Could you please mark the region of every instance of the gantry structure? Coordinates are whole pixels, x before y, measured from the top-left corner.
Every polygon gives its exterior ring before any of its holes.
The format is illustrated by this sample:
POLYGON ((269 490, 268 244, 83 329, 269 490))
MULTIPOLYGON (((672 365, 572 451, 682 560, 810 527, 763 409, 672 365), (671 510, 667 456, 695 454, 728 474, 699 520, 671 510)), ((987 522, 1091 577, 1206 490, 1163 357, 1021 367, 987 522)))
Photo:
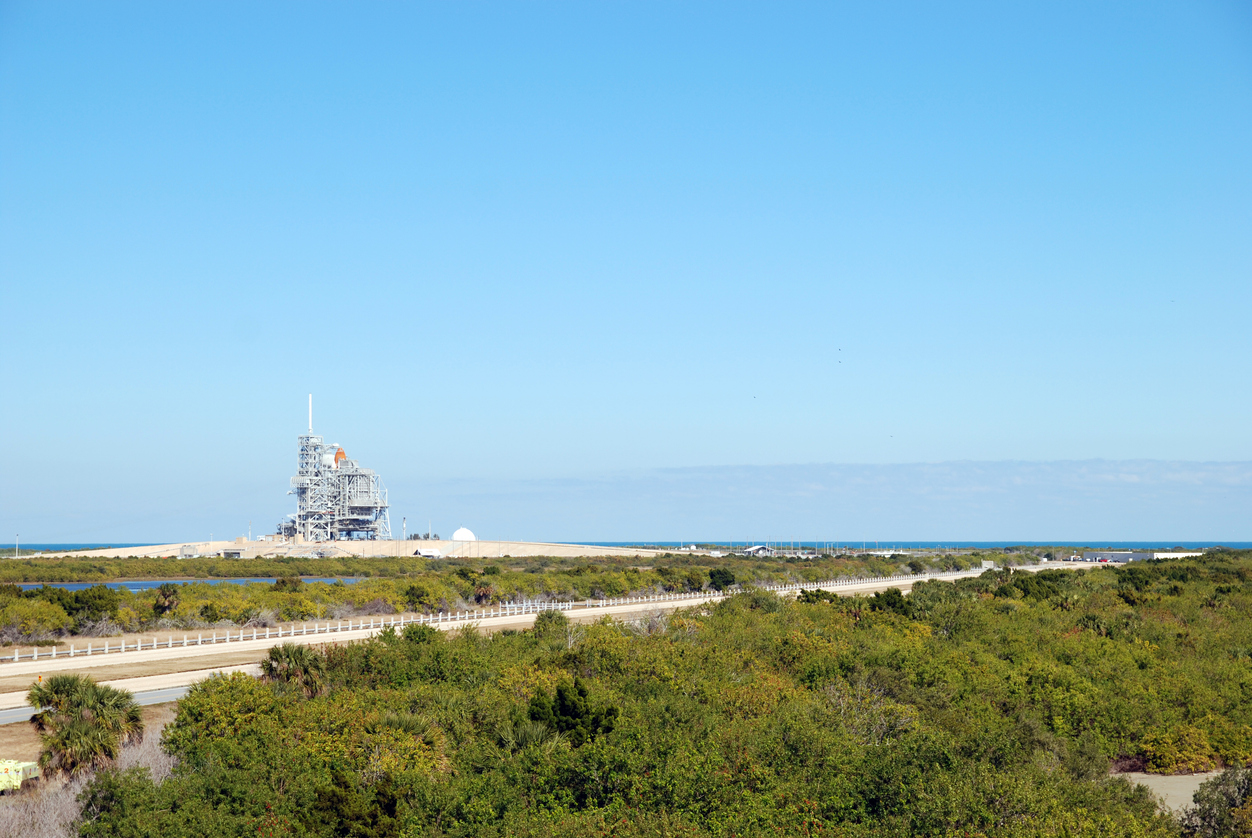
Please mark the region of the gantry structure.
POLYGON ((298 437, 298 472, 291 480, 289 493, 297 496, 297 511, 279 524, 279 533, 288 538, 300 537, 303 541, 322 542, 345 540, 391 539, 387 493, 378 474, 347 458, 343 448, 336 444, 326 445, 322 436, 313 434, 310 396, 309 432, 298 437))

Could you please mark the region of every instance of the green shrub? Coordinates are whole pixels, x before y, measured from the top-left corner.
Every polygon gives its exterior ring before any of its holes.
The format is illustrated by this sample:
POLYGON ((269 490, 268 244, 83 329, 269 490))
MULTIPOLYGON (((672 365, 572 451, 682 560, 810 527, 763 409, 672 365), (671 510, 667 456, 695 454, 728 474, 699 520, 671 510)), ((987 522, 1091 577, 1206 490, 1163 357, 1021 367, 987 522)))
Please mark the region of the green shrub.
POLYGON ((530 721, 541 723, 568 736, 572 747, 578 748, 595 736, 612 732, 619 714, 618 708, 610 706, 593 709, 588 699, 589 692, 582 680, 576 678, 572 684, 559 684, 555 696, 537 695, 531 699, 528 714, 530 721))
POLYGON ((1205 731, 1191 725, 1183 725, 1165 732, 1153 731, 1144 737, 1142 746, 1147 772, 1167 774, 1203 772, 1214 768, 1216 756, 1205 731))
POLYGON ((60 605, 37 599, 20 599, 7 601, 0 609, 0 627, 23 638, 35 636, 44 636, 67 629, 72 623, 71 618, 60 605))
POLYGON ((401 634, 402 639, 410 643, 421 645, 435 642, 443 638, 443 633, 432 626, 418 623, 411 623, 403 627, 401 634))
POLYGON ((736 582, 736 577, 734 572, 726 568, 714 568, 709 571, 709 578, 711 586, 719 591, 723 591, 732 586, 736 582))
POLYGON ((1235 765, 1203 783, 1193 797, 1194 805, 1185 810, 1180 819, 1184 834, 1198 838, 1242 838, 1252 834, 1252 769, 1235 765))
POLYGON ((737 599, 742 600, 750 609, 762 611, 766 613, 775 613, 782 610, 784 602, 777 595, 769 591, 755 589, 738 595, 737 599))
POLYGON ((418 582, 407 586, 403 594, 409 609, 416 612, 428 612, 436 610, 439 598, 437 593, 428 583, 418 582))
POLYGON ((543 611, 537 615, 533 628, 535 635, 541 637, 563 637, 570 623, 565 613, 558 611, 543 611))
POLYGON ((892 587, 880 592, 875 593, 869 600, 869 605, 872 610, 889 612, 899 614, 907 617, 912 615, 912 604, 903 594, 899 588, 892 587))

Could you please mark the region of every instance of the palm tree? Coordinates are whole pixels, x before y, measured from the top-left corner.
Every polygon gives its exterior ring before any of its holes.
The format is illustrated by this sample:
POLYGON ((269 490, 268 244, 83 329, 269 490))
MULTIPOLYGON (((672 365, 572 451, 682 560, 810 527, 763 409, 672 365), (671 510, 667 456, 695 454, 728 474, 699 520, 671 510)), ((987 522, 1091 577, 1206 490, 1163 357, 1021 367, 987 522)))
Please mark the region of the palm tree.
POLYGON ((178 586, 170 583, 164 583, 157 588, 157 595, 153 607, 154 614, 159 617, 177 609, 179 604, 178 593, 178 586))
POLYGON ((59 674, 32 685, 28 693, 28 703, 38 711, 31 718, 31 723, 40 734, 43 746, 39 761, 42 770, 49 775, 76 774, 85 769, 105 765, 115 759, 122 746, 142 740, 144 728, 140 709, 130 692, 98 684, 87 675, 59 674))
POLYGON ((325 664, 323 656, 303 645, 285 643, 270 648, 268 656, 261 663, 262 676, 267 682, 289 684, 299 687, 307 697, 313 697, 321 694, 324 689, 323 679, 325 664))

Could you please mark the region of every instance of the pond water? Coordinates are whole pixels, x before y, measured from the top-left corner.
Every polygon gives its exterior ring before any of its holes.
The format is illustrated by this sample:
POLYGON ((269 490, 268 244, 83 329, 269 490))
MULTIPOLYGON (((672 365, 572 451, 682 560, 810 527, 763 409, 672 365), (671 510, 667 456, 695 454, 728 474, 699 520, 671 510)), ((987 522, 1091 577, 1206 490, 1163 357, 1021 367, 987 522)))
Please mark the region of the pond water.
MULTIPOLYGON (((135 592, 153 589, 167 583, 174 584, 203 583, 214 584, 239 584, 258 583, 273 584, 277 579, 273 577, 248 577, 244 578, 182 579, 155 579, 114 582, 94 582, 48 583, 49 587, 61 588, 72 591, 82 590, 101 584, 113 589, 124 589, 135 592)), ((308 584, 317 582, 332 583, 339 581, 349 584, 355 583, 359 579, 354 577, 333 578, 312 577, 301 579, 308 584)), ((41 584, 23 583, 18 586, 25 590, 36 589, 43 586, 41 584)))

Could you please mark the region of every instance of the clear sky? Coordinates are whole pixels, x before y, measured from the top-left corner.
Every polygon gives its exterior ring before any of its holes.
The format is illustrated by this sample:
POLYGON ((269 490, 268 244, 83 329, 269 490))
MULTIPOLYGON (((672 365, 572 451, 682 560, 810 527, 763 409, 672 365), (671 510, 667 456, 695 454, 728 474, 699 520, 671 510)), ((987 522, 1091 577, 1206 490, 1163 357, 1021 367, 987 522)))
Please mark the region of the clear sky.
MULTIPOLYGON (((724 468, 840 464, 1252 461, 1252 12, 1246 2, 1170 3, 225 3, 0 3, 0 442, 0 542, 13 530, 34 541, 166 540, 269 530, 295 503, 285 495, 309 391, 315 394, 315 428, 383 474, 395 516, 515 538, 745 538, 696 508, 633 506, 597 488, 614 479, 653 501, 647 475, 683 468, 716 489, 724 468), (533 514, 518 514, 528 480, 583 486, 533 514)), ((759 535, 860 539, 869 525, 813 508, 745 507, 759 535)), ((1178 521, 1179 538, 1252 538, 1246 489, 1178 521)), ((1131 515, 1116 533, 1061 512, 1021 526, 1021 537, 1136 537, 1131 515)), ((1006 516, 993 505, 943 538, 1001 538, 1006 516)), ((881 538, 928 536, 890 514, 872 524, 881 538)), ((1112 484, 1091 503, 1134 504, 1112 484)))

